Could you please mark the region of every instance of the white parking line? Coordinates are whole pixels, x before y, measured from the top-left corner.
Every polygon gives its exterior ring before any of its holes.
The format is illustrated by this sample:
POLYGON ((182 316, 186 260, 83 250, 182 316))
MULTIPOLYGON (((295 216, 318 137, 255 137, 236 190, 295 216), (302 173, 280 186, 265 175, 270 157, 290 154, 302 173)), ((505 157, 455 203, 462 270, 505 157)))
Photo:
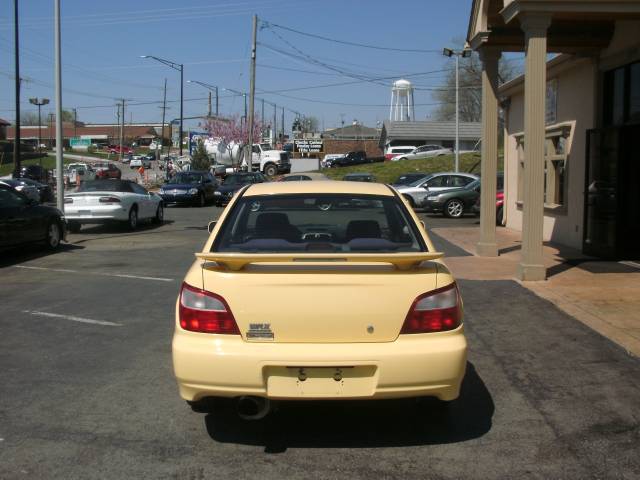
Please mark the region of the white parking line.
POLYGON ((112 277, 124 278, 139 279, 143 280, 167 282, 172 282, 176 279, 169 278, 157 277, 143 276, 124 274, 116 274, 81 271, 69 269, 51 268, 31 266, 21 265, 16 265, 15 268, 34 270, 49 271, 67 273, 83 274, 90 275, 112 277))
POLYGON ((53 318, 58 318, 76 322, 91 324, 101 325, 106 326, 122 326, 122 324, 106 321, 97 320, 80 317, 52 313, 48 312, 34 311, 25 310, 22 312, 37 316, 41 316, 53 318))

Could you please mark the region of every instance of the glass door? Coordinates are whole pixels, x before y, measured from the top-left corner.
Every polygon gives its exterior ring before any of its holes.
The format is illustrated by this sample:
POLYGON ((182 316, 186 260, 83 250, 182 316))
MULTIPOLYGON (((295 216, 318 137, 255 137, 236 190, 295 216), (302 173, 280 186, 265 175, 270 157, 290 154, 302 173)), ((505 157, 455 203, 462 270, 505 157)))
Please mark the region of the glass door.
POLYGON ((620 130, 616 128, 589 130, 587 134, 587 160, 585 182, 585 212, 583 249, 586 254, 607 258, 612 258, 616 256, 617 245, 618 179, 618 163, 620 152, 620 130))

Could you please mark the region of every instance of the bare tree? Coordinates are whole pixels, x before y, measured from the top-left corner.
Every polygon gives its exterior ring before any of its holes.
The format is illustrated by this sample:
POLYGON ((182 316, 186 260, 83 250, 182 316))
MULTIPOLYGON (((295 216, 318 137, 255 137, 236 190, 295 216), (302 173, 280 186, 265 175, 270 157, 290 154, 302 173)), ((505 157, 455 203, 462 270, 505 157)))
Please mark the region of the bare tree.
POLYGON ((21 125, 26 126, 37 126, 38 124, 38 114, 35 112, 22 112, 20 116, 20 119, 21 125))
MULTIPOLYGON (((482 64, 477 52, 473 52, 471 57, 460 58, 459 81, 459 104, 460 122, 481 122, 481 113, 482 95, 481 82, 482 64)), ((450 121, 455 119, 455 67, 452 61, 447 63, 449 70, 445 76, 444 85, 433 93, 433 98, 440 103, 434 113, 435 120, 450 121)), ((503 83, 515 77, 521 71, 508 60, 501 59, 499 66, 499 83, 503 83)))

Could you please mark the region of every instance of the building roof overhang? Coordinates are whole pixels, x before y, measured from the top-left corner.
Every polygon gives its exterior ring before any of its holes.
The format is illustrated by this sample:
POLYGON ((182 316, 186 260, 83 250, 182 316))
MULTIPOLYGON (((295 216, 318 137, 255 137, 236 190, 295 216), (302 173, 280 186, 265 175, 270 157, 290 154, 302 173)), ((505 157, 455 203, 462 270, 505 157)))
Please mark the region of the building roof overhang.
POLYGON ((527 15, 537 15, 548 16, 552 21, 547 33, 548 52, 565 53, 582 53, 601 49, 607 47, 613 34, 616 19, 640 19, 640 3, 636 0, 474 0, 468 26, 467 42, 471 48, 494 47, 502 51, 524 51, 524 35, 520 26, 520 20, 527 15))

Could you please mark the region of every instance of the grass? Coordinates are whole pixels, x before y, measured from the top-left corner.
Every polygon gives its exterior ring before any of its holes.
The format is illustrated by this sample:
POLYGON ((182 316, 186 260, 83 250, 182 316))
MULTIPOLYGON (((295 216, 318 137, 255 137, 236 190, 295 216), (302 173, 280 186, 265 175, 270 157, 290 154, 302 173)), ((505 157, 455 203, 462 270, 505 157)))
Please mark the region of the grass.
MULTIPOLYGON (((55 156, 48 156, 42 158, 42 166, 47 169, 56 169, 56 160, 55 156)), ((12 173, 14 169, 14 165, 15 164, 11 163, 0 165, 0 176, 4 176, 8 175, 12 173)), ((22 160, 21 163, 23 166, 30 165, 40 165, 40 159, 30 159, 28 160, 22 160)), ((63 157, 64 164, 74 163, 76 160, 71 159, 63 157)))
MULTIPOLYGON (((341 180, 347 173, 369 173, 374 175, 379 183, 391 183, 401 175, 406 173, 417 172, 433 173, 454 170, 454 154, 424 159, 376 163, 347 167, 341 167, 329 169, 323 169, 321 172, 331 179, 336 180, 341 180)), ((460 171, 470 173, 480 174, 480 155, 477 153, 465 153, 460 155, 460 171)), ((499 156, 498 163, 498 171, 502 171, 503 159, 499 156)))

